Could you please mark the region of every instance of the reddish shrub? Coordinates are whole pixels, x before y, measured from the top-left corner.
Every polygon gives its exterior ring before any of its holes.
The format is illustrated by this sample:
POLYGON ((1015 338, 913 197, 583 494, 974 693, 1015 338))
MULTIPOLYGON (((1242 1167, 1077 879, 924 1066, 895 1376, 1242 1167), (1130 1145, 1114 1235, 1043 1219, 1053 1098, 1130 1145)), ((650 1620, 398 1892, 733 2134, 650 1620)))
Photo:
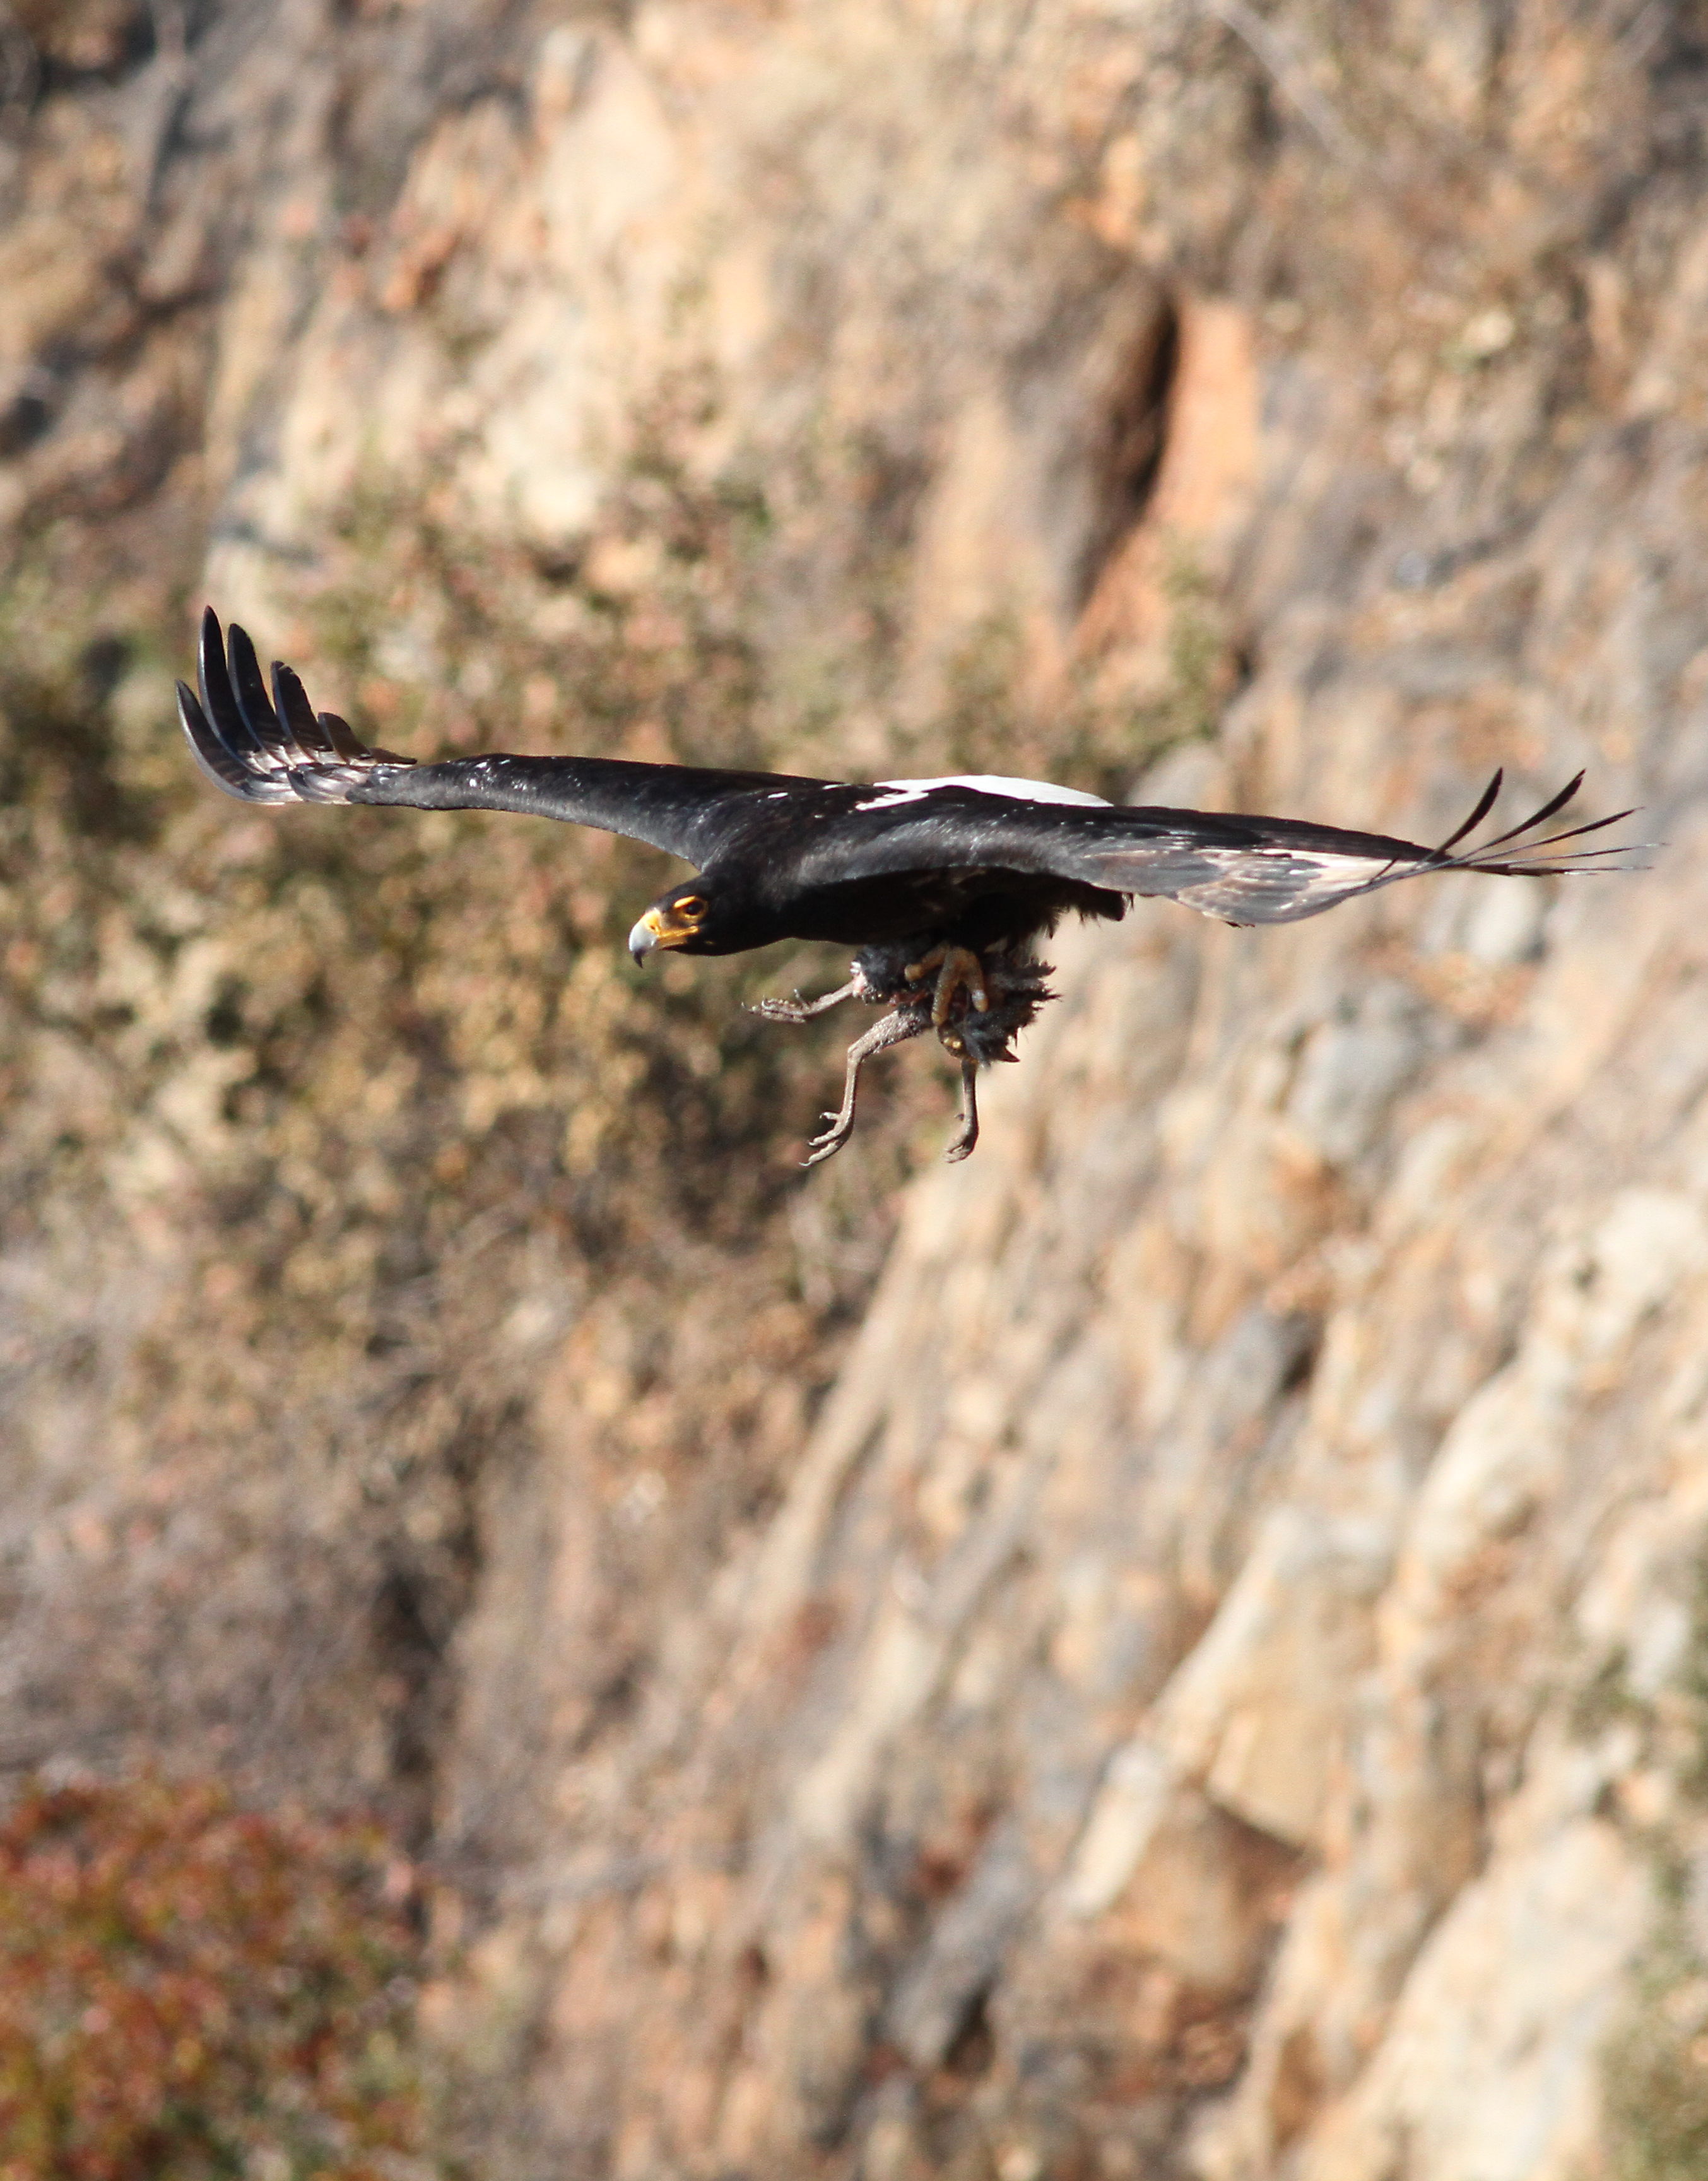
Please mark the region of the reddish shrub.
POLYGON ((414 1942, 403 1912, 409 1877, 376 1830, 240 1812, 223 1788, 150 1779, 126 1785, 30 1790, 0 1823, 0 2181, 208 2181, 237 2175, 269 2181, 399 2181, 420 2145, 421 2106, 409 2038, 414 1942))

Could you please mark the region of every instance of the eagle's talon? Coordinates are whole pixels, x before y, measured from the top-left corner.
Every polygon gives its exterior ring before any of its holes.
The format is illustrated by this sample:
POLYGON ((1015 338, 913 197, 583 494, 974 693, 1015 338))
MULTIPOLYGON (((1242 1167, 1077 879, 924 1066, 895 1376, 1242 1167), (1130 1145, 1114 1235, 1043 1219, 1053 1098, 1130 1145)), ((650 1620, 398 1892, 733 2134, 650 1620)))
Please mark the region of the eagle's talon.
POLYGON ((964 986, 977 1012, 988 1013, 990 1001, 984 980, 984 967, 977 954, 968 948, 945 941, 933 947, 917 961, 907 965, 903 974, 909 983, 920 983, 934 967, 939 972, 932 1001, 931 1015, 932 1026, 940 1029, 948 1019, 957 992, 964 986))

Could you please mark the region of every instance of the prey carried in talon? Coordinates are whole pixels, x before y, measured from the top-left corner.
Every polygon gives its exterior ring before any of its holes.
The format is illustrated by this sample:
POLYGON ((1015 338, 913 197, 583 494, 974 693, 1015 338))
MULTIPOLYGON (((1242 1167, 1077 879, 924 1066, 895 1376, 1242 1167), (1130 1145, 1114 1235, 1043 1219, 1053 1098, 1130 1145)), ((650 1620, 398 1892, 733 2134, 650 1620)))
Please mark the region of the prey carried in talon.
POLYGON ((892 1009, 848 1050, 844 1101, 837 1113, 823 1117, 829 1125, 810 1142, 806 1166, 817 1165, 841 1148, 853 1131, 859 1079, 865 1063, 876 1053, 935 1029, 941 1046, 961 1063, 962 1093, 961 1126, 944 1154, 950 1163, 967 1157, 978 1139, 976 1074, 980 1065, 1016 1058, 1011 1041, 1051 996, 1044 982, 1050 966, 1027 957, 1012 961, 1000 947, 990 948, 983 959, 969 949, 939 947, 912 963, 896 948, 868 947, 857 958, 850 982, 817 1002, 775 1002, 761 1009, 774 1019, 801 1022, 851 996, 892 1009), (934 969, 939 973, 934 989, 925 984, 934 969))

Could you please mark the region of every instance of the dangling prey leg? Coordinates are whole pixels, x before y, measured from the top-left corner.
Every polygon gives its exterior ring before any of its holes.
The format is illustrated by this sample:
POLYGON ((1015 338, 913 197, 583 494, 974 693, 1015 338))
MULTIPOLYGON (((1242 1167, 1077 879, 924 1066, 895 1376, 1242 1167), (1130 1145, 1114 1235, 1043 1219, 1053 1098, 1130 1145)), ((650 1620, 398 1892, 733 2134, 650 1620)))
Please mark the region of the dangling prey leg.
POLYGON ((962 1085, 961 1128, 945 1151, 945 1162, 952 1163, 964 1160, 972 1153, 978 1140, 979 1129, 976 1091, 977 1062, 968 1055, 961 1063, 962 1085))
POLYGON ((932 1026, 940 1029, 947 1020, 956 991, 965 986, 977 1011, 987 1013, 989 1003, 983 966, 978 956, 967 948, 945 943, 933 947, 919 961, 907 965, 903 975, 911 984, 921 981, 934 968, 939 969, 931 1014, 932 1026))
POLYGON ((859 1073, 866 1060, 879 1052, 922 1034, 930 1025, 922 1013, 906 1013, 899 1009, 883 1018, 848 1049, 844 1099, 839 1113, 823 1116, 831 1125, 809 1143, 809 1157, 802 1163, 809 1168, 840 1150, 853 1131, 859 1073))
POLYGON ((751 1005, 750 1010, 769 1020, 800 1024, 825 1012, 860 991, 862 982, 857 976, 841 987, 811 1002, 804 1001, 797 991, 792 1002, 767 997, 751 1005))

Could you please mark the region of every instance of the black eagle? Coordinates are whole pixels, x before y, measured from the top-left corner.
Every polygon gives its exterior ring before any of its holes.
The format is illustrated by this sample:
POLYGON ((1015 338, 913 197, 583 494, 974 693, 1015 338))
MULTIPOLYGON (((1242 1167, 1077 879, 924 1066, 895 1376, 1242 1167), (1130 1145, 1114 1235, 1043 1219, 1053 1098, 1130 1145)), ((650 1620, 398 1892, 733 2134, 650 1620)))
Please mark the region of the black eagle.
POLYGON ((637 964, 657 949, 726 955, 787 939, 833 941, 857 949, 848 983, 813 1002, 767 1000, 758 1010, 771 1020, 800 1023, 851 997, 889 1009, 849 1050, 842 1106, 810 1146, 809 1166, 831 1156, 851 1135, 860 1068, 873 1053, 933 1030, 962 1070, 962 1124, 946 1156, 963 1159, 977 1142, 976 1072, 981 1064, 1014 1058, 1012 1040, 1051 996, 1033 947, 1066 913, 1118 920, 1132 897, 1166 897, 1236 925, 1293 922, 1419 873, 1457 870, 1539 877, 1603 868, 1620 848, 1566 848, 1631 813, 1537 835, 1576 795, 1582 773, 1528 820, 1475 848, 1455 853, 1491 811, 1502 781, 1497 771, 1465 822, 1436 848, 1294 820, 1119 804, 1052 784, 983 776, 862 783, 609 759, 493 754, 427 765, 361 743, 338 715, 314 710, 295 672, 275 662, 269 687, 248 635, 234 625, 227 645, 211 608, 202 618, 198 694, 178 684, 180 718, 199 765, 217 787, 250 803, 352 803, 509 811, 588 825, 645 842, 697 867, 643 912, 628 940, 637 964))

